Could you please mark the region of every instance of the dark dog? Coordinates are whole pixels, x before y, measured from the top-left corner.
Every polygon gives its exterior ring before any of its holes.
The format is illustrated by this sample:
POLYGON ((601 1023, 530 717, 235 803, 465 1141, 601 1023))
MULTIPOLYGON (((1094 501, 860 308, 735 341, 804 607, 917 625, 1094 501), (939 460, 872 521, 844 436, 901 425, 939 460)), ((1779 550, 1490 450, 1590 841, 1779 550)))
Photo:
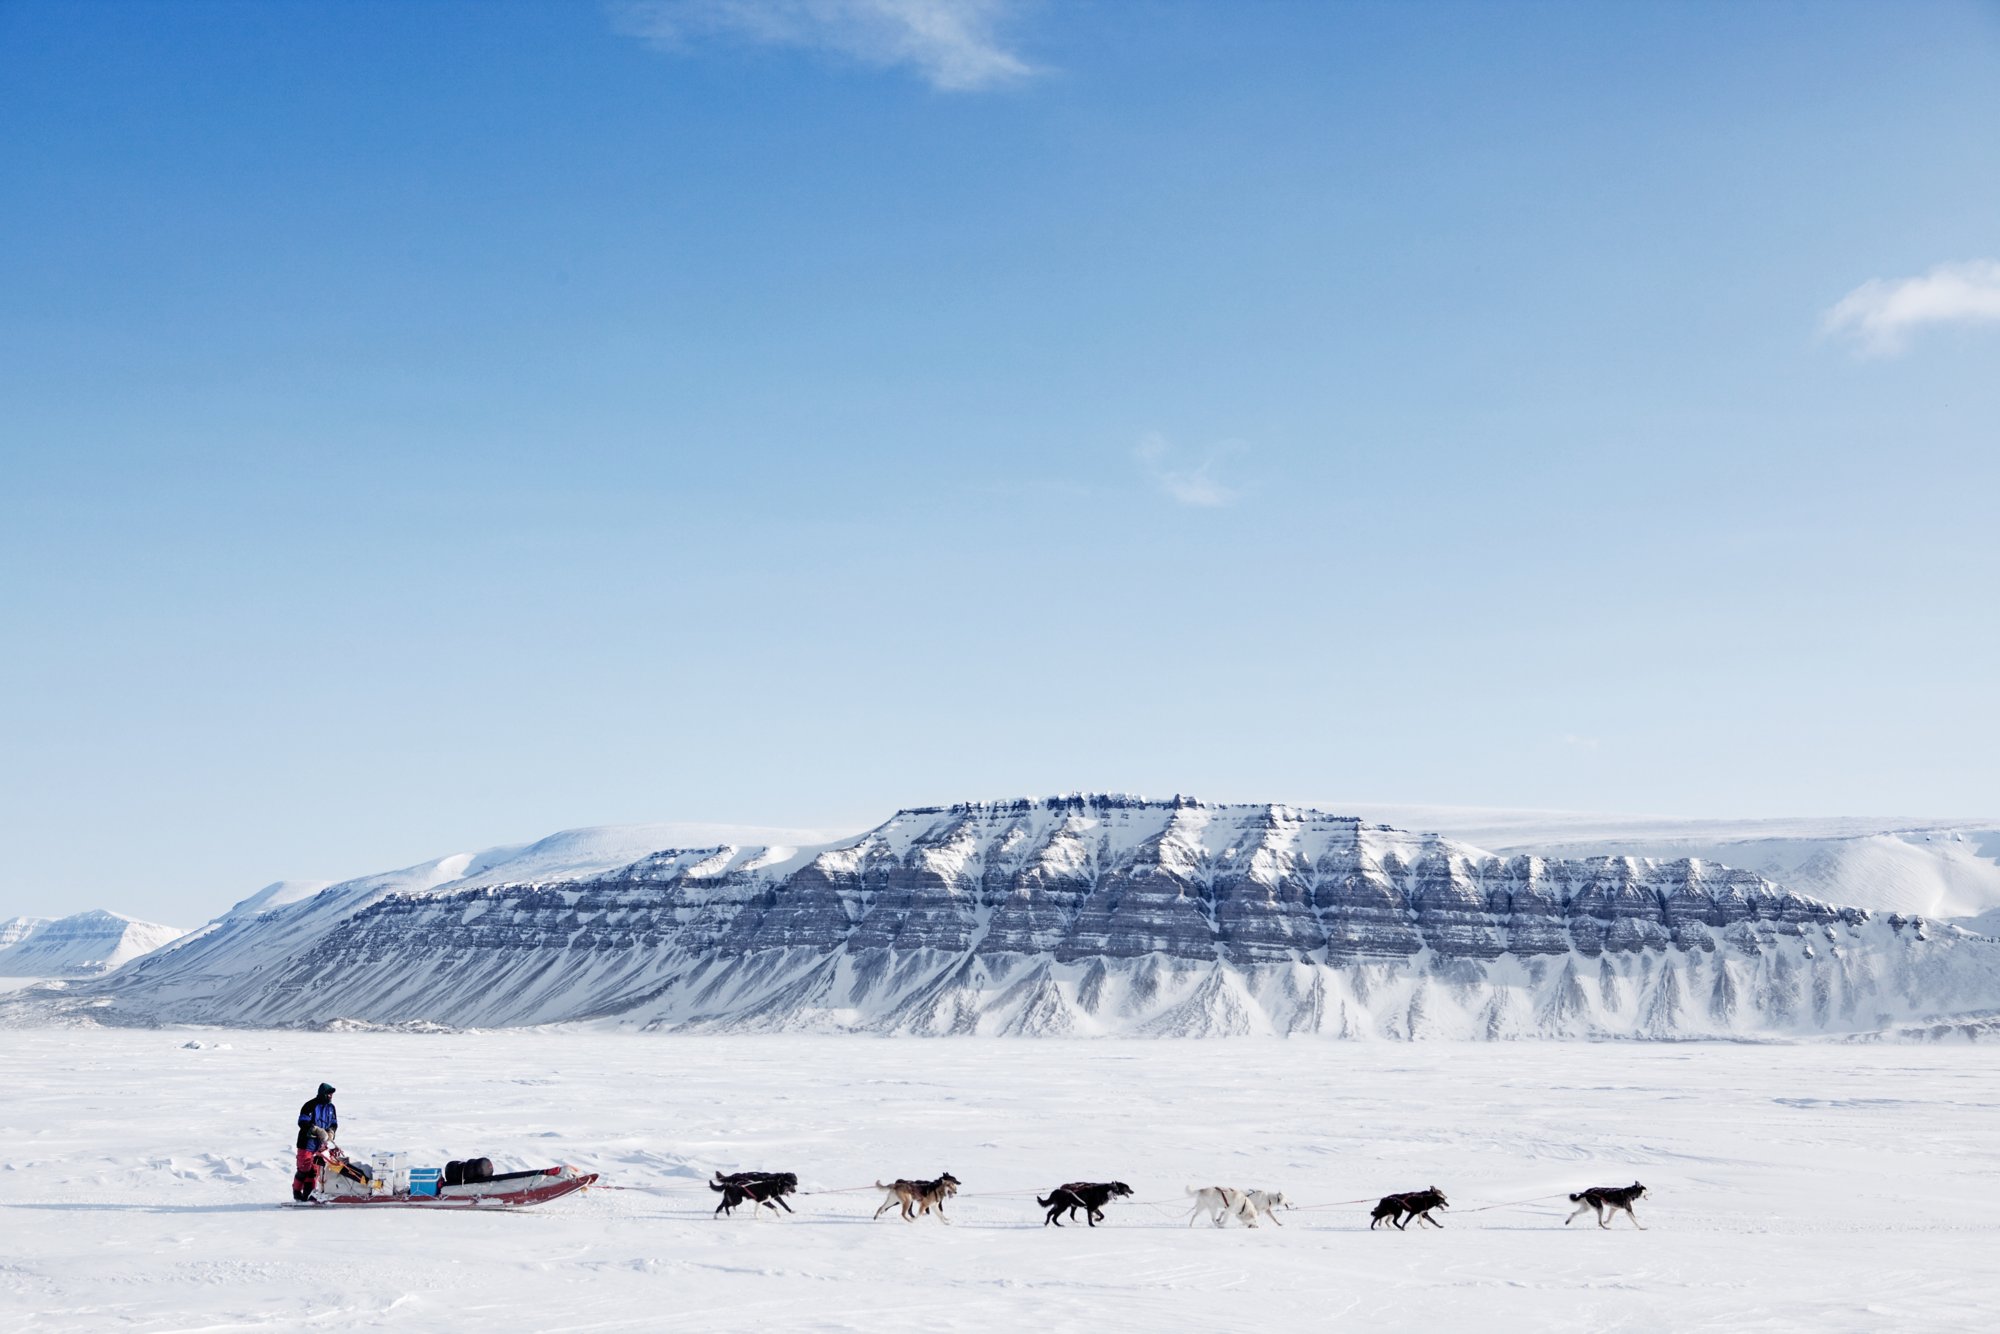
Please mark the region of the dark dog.
POLYGON ((747 1201, 753 1203, 753 1216, 757 1216, 761 1208, 769 1208, 776 1216, 781 1207, 786 1214, 793 1213, 783 1197, 797 1190, 797 1176, 792 1173, 743 1172, 724 1174, 718 1171, 709 1188, 723 1196, 714 1215, 732 1214, 737 1206, 747 1201))
POLYGON ((874 1187, 885 1192, 885 1199, 874 1215, 877 1220, 889 1209, 900 1204, 902 1217, 907 1221, 915 1221, 919 1213, 928 1213, 935 1207, 941 1222, 950 1223, 944 1212, 944 1202, 957 1193, 960 1181, 946 1171, 934 1180, 899 1179, 886 1185, 877 1180, 874 1187))
POLYGON ((1037 1204, 1048 1210, 1045 1225, 1061 1226, 1060 1216, 1066 1213, 1072 1219, 1079 1208, 1085 1212, 1087 1224, 1092 1227, 1104 1217, 1103 1206, 1113 1197, 1129 1197, 1134 1191, 1124 1182, 1071 1182, 1057 1187, 1047 1199, 1037 1197, 1037 1204))
POLYGON ((1371 1231, 1387 1218, 1398 1230, 1406 1230, 1409 1218, 1428 1222, 1442 1229, 1442 1224, 1430 1215, 1433 1209, 1449 1206, 1443 1193, 1433 1186, 1427 1190, 1390 1195, 1383 1198, 1371 1213, 1371 1231))
POLYGON ((1568 1196, 1571 1201, 1582 1203, 1565 1221, 1565 1226, 1587 1210, 1595 1210, 1600 1228, 1608 1228, 1607 1215, 1623 1210, 1639 1230, 1646 1230, 1638 1223, 1632 1207, 1634 1201, 1646 1193, 1646 1188, 1635 1181, 1631 1186, 1621 1188, 1595 1187, 1568 1196))

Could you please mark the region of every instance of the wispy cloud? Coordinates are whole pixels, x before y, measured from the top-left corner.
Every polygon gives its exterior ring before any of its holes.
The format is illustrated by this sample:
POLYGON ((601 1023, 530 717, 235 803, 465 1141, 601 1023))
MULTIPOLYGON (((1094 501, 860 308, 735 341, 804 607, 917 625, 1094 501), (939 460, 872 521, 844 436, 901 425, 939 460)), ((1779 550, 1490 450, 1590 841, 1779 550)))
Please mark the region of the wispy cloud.
POLYGON ((1243 451, 1240 443, 1228 442, 1212 447, 1198 458, 1191 461, 1180 455, 1163 436, 1153 433, 1144 437, 1135 448, 1134 456, 1153 482, 1175 501, 1186 506, 1214 508, 1230 505, 1240 496, 1240 490, 1223 482, 1218 474, 1225 457, 1243 451))
POLYGON ((711 41, 731 41, 826 52, 880 68, 909 67, 941 91, 972 91, 1018 81, 1035 73, 1034 67, 1008 47, 1003 31, 1021 7, 1021 0, 614 0, 613 12, 620 28, 668 51, 688 51, 711 41))
POLYGON ((2000 260, 1976 260, 1938 265, 1920 276, 1894 280, 1873 279, 1852 290, 1826 313, 1822 324, 1827 333, 1850 335, 1864 354, 1886 356, 1903 352, 1911 333, 1930 324, 2000 322, 2000 260))
POLYGON ((1564 745, 1577 749, 1595 751, 1600 747, 1601 741, 1598 737, 1569 733, 1565 733, 1559 738, 1564 745))

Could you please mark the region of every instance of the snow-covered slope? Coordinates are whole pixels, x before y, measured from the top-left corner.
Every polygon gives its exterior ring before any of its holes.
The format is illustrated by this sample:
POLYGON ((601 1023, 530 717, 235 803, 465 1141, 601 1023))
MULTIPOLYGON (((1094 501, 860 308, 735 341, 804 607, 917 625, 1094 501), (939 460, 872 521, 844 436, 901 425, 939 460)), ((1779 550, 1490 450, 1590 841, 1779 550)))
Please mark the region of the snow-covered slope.
POLYGON ((874 831, 824 847, 662 849, 620 863, 633 845, 604 830, 343 883, 251 915, 238 911, 113 977, 9 1006, 124 1023, 515 1025, 581 1021, 659 1029, 745 1031, 804 1029, 1039 1035, 1312 1033, 1339 1036, 1740 1036, 1982 1025, 2000 1008, 2000 942, 1915 918, 1830 906, 1747 872, 1693 859, 1498 857, 1452 841, 1285 806, 1077 797, 904 810, 874 831))
POLYGON ((6 926, 31 923, 0 951, 0 977, 79 978, 103 975, 182 936, 182 929, 141 921, 99 909, 53 920, 16 918, 6 926))
POLYGON ((1665 859, 1693 857, 1746 868, 1800 893, 1871 910, 1956 919, 2000 908, 2000 820, 1941 820, 1898 817, 1738 820, 1691 820, 1468 808, 1372 806, 1353 808, 1360 817, 1442 834, 1504 854, 1522 853, 1571 858, 1623 854, 1665 859))
POLYGON ((52 919, 27 916, 18 916, 0 922, 0 951, 23 940, 29 935, 49 923, 52 919))

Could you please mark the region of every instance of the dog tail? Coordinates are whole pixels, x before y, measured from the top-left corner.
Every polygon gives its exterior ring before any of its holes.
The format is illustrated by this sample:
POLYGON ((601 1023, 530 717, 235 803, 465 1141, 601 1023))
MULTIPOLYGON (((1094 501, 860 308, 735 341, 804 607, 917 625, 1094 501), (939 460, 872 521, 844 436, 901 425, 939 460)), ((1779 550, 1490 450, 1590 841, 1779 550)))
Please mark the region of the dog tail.
POLYGON ((1037 1197, 1037 1202, 1038 1206, 1045 1208, 1049 1207, 1059 1192, 1052 1192, 1051 1196, 1046 1199, 1037 1197))
POLYGON ((1577 1193, 1571 1193, 1568 1197, 1571 1202, 1581 1201, 1583 1199, 1583 1195, 1582 1191, 1577 1193))
POLYGON ((728 1193, 729 1187, 713 1182, 709 1182, 709 1188, 716 1193, 728 1193))
POLYGON ((1198 1196, 1201 1192, 1203 1188, 1188 1186, 1184 1188, 1185 1194, 1189 1196, 1198 1196))
POLYGON ((878 1180, 874 1182, 874 1189, 887 1191, 893 1189, 878 1180))

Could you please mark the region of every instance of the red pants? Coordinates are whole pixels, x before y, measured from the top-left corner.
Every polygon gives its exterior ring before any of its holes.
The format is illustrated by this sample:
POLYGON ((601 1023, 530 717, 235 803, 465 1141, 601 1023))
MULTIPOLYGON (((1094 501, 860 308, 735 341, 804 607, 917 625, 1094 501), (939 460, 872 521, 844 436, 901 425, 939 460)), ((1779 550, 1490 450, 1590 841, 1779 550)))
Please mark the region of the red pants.
POLYGON ((296 1155, 295 1177, 291 1187, 295 1201, 306 1201, 318 1187, 323 1160, 310 1149, 299 1149, 296 1155))

